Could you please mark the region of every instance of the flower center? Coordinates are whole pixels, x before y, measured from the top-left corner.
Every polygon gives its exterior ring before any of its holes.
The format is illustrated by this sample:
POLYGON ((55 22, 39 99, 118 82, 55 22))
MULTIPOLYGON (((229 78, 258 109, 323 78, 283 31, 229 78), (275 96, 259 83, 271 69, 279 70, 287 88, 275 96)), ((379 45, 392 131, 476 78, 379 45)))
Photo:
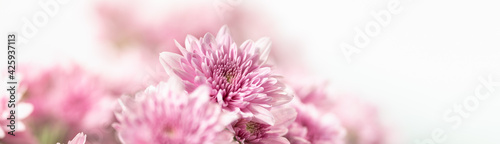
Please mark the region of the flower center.
POLYGON ((169 126, 165 126, 163 130, 166 135, 170 137, 174 136, 175 132, 173 127, 169 126))
POLYGON ((270 130, 270 125, 263 124, 256 122, 250 121, 243 119, 241 119, 233 126, 235 130, 235 134, 234 138, 239 142, 245 143, 248 142, 257 142, 261 140, 263 138, 270 136, 266 133, 270 130))
POLYGON ((258 129, 259 124, 258 124, 254 122, 248 122, 247 124, 246 122, 246 127, 245 129, 252 134, 254 134, 258 129))
POLYGON ((233 62, 223 62, 216 65, 215 64, 215 69, 212 74, 212 78, 213 76, 215 78, 217 82, 216 82, 219 87, 216 89, 225 89, 227 92, 234 91, 240 87, 238 83, 238 79, 241 75, 241 69, 233 62))
POLYGON ((232 83, 232 78, 233 80, 234 76, 231 72, 226 72, 228 73, 224 74, 224 77, 227 79, 225 80, 229 83, 232 83))

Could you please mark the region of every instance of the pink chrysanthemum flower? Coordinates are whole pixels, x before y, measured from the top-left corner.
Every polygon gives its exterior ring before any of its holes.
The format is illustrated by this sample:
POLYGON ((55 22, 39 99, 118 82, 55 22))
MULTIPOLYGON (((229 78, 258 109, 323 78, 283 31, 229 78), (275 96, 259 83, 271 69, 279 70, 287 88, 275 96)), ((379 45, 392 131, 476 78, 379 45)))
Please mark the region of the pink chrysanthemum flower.
POLYGON ((223 111, 219 105, 209 102, 209 88, 206 86, 201 86, 189 94, 180 87, 181 83, 177 83, 171 78, 168 83, 159 83, 156 87, 152 86, 148 87, 145 91, 136 95, 134 99, 125 99, 122 104, 122 112, 115 114, 119 123, 116 123, 112 126, 117 130, 120 141, 124 143, 138 144, 141 143, 155 144, 166 143, 196 143, 198 144, 219 143, 215 141, 221 139, 217 136, 222 133, 226 126, 237 119, 237 115, 223 111))
POLYGON ((293 89, 295 97, 290 103, 296 110, 298 114, 294 123, 288 127, 289 131, 285 137, 293 144, 341 144, 345 143, 345 138, 346 132, 338 116, 332 111, 333 103, 332 99, 330 99, 329 94, 326 88, 327 83, 324 80, 318 81, 313 78, 304 78, 304 74, 296 74, 292 73, 288 75, 287 84, 290 84, 293 89))
MULTIPOLYGON (((345 140, 347 144, 380 144, 385 143, 387 135, 386 129, 383 126, 379 119, 376 107, 355 97, 342 95, 335 97, 337 99, 332 99, 332 94, 327 93, 325 85, 325 81, 321 83, 301 84, 295 84, 294 87, 297 97, 300 101, 306 105, 313 105, 318 113, 326 113, 335 115, 342 126, 345 128, 346 132, 345 140)), ((299 111, 299 120, 301 114, 299 111)), ((311 112, 307 113, 311 115, 311 112)))
MULTIPOLYGON (((81 132, 82 133, 78 133, 72 140, 68 141, 68 144, 85 144, 86 140, 86 136, 85 134, 81 132)), ((61 143, 56 143, 59 144, 61 143)))
POLYGON ((73 63, 67 65, 63 64, 59 64, 47 67, 21 67, 20 76, 23 78, 20 82, 20 87, 26 89, 25 97, 28 102, 32 103, 35 108, 32 115, 37 126, 42 126, 42 121, 53 121, 56 123, 60 122, 70 127, 74 133, 79 132, 83 129, 87 130, 91 129, 100 128, 111 123, 113 116, 113 110, 117 104, 116 101, 119 95, 110 93, 99 76, 89 71, 80 65, 73 63))
POLYGON ((386 143, 387 132, 385 128, 380 121, 378 113, 376 107, 356 97, 347 95, 342 95, 337 98, 332 109, 340 119, 343 126, 345 126, 348 132, 347 136, 347 140, 348 144, 381 144, 386 143))
POLYGON ((270 42, 268 38, 262 38, 255 43, 248 40, 238 47, 232 39, 229 33, 227 26, 223 26, 215 38, 208 32, 203 38, 197 39, 189 34, 186 39, 184 48, 177 43, 182 55, 168 52, 161 53, 160 60, 162 64, 170 75, 176 75, 182 79, 188 92, 192 92, 197 87, 201 85, 208 85, 211 87, 210 94, 211 101, 215 102, 221 105, 224 109, 238 112, 245 118, 253 117, 254 121, 268 124, 272 126, 275 120, 270 112, 271 107, 278 106, 289 102, 293 97, 284 91, 285 87, 283 83, 279 80, 278 76, 271 73, 271 67, 265 63, 270 51, 270 42))
MULTIPOLYGON (((364 102, 357 98, 350 96, 341 95, 334 98, 334 95, 329 93, 326 87, 328 82, 324 81, 318 81, 302 78, 298 75, 292 75, 290 83, 293 88, 297 99, 292 102, 299 112, 297 120, 305 119, 314 120, 318 120, 323 118, 315 118, 311 119, 310 117, 317 117, 313 115, 317 115, 324 117, 327 115, 333 115, 336 117, 335 124, 340 123, 345 130, 345 143, 350 144, 381 144, 386 142, 387 133, 379 120, 377 112, 377 108, 368 103, 364 102)), ((295 131, 293 127, 290 127, 290 132, 295 131)))
POLYGON ((313 105, 305 104, 301 103, 297 98, 296 101, 291 102, 297 111, 297 117, 294 123, 289 126, 289 131, 285 137, 293 144, 343 144, 345 136, 345 129, 341 125, 339 119, 332 113, 323 112, 318 109, 313 105))
POLYGON ((242 144, 246 143, 251 144, 266 144, 270 143, 275 144, 288 144, 290 143, 287 139, 283 137, 287 132, 287 127, 295 120, 297 113, 293 108, 289 107, 276 107, 271 110, 273 115, 276 119, 276 123, 272 126, 267 124, 254 121, 250 118, 242 118, 234 122, 228 127, 230 132, 234 133, 234 140, 238 143, 242 144))

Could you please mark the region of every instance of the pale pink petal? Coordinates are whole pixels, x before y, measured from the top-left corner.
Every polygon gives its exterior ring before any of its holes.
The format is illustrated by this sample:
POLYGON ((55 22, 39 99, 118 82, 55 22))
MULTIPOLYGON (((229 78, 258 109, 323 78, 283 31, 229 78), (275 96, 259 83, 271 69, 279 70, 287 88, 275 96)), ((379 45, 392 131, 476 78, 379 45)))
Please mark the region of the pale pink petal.
POLYGON ((70 144, 85 144, 86 140, 87 135, 86 137, 86 135, 82 133, 78 133, 72 140, 67 143, 70 144))
POLYGON ((276 137, 274 138, 269 138, 261 140, 262 143, 265 144, 290 144, 290 143, 286 138, 280 137, 276 137))
POLYGON ((160 62, 163 66, 166 72, 170 75, 174 75, 173 69, 180 69, 180 64, 178 62, 182 57, 181 55, 173 53, 167 52, 163 52, 161 53, 160 54, 160 62))

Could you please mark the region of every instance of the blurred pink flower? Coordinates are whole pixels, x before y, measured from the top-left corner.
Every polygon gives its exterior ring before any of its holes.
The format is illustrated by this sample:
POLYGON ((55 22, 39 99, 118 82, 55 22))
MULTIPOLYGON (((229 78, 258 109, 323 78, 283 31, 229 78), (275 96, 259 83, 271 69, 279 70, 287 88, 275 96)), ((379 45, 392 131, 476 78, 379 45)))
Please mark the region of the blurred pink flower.
POLYGON ((103 126, 111 121, 112 116, 112 112, 115 106, 117 97, 110 93, 101 82, 98 76, 88 71, 76 64, 71 64, 67 65, 56 65, 51 67, 38 69, 40 74, 31 74, 35 71, 24 71, 21 86, 27 89, 26 96, 27 101, 32 102, 35 108, 34 116, 43 119, 47 118, 63 122, 70 126, 85 129, 90 129, 103 126))
MULTIPOLYGON (((86 140, 86 136, 87 137, 84 133, 78 133, 72 140, 68 141, 68 144, 85 144, 86 140)), ((59 144, 61 143, 56 143, 59 144)))
POLYGON ((116 114, 118 122, 112 125, 117 130, 120 140, 124 143, 150 143, 148 144, 159 143, 214 143, 214 141, 220 140, 219 134, 224 135, 223 129, 232 122, 237 119, 237 115, 228 112, 224 112, 219 105, 209 102, 209 88, 205 86, 201 86, 188 95, 181 86, 182 84, 177 82, 172 78, 166 83, 161 83, 155 87, 153 86, 148 87, 144 92, 139 93, 133 98, 124 99, 122 105, 122 112, 116 114))
POLYGON ((261 144, 266 144, 270 143, 275 144, 286 144, 291 143, 287 139, 283 137, 287 132, 287 127, 295 120, 297 113, 293 108, 289 107, 274 107, 271 111, 276 120, 275 125, 270 125, 254 121, 250 118, 242 118, 235 122, 229 127, 229 131, 234 132, 234 138, 238 143, 261 144))
POLYGON ((212 101, 220 104, 224 109, 238 112, 245 118, 254 117, 253 121, 273 125, 274 119, 270 111, 271 107, 278 106, 290 101, 294 97, 284 91, 285 85, 280 81, 278 76, 271 73, 271 66, 266 64, 270 48, 270 42, 268 38, 262 38, 255 43, 249 40, 245 42, 239 47, 235 44, 230 35, 227 26, 223 26, 220 30, 215 38, 209 33, 199 40, 192 36, 187 36, 185 43, 186 49, 178 45, 182 55, 166 52, 160 54, 160 61, 165 68, 168 74, 172 76, 176 75, 182 79, 188 92, 192 92, 197 87, 205 84, 211 86, 210 97, 212 101))
POLYGON ((317 143, 322 144, 322 143, 335 144, 344 144, 345 142, 346 131, 336 114, 331 110, 333 102, 328 93, 326 88, 327 84, 323 80, 319 82, 313 78, 309 77, 304 77, 304 75, 311 75, 300 71, 287 72, 286 80, 296 95, 290 104, 296 109, 298 114, 296 120, 289 128, 289 132, 286 136, 289 141, 293 144, 313 144, 317 143))
POLYGON ((100 36, 106 48, 102 50, 109 53, 106 57, 116 61, 109 64, 114 65, 112 70, 119 71, 107 77, 122 79, 111 85, 129 89, 128 91, 133 90, 141 86, 141 90, 150 85, 155 85, 167 79, 163 69, 158 60, 158 56, 160 52, 166 51, 180 54, 180 50, 176 47, 174 39, 183 39, 189 34, 200 37, 209 32, 215 33, 223 25, 223 21, 217 17, 212 5, 213 1, 198 1, 198 3, 192 3, 183 1, 175 2, 161 2, 154 5, 161 5, 161 10, 156 7, 148 7, 148 3, 140 0, 125 0, 125 3, 120 3, 105 1, 98 1, 95 7, 101 28, 100 32, 100 36), (139 77, 144 78, 139 81, 135 79, 122 80, 123 77, 139 77), (152 15, 146 13, 155 11, 153 19, 147 19, 152 15), (156 71, 158 67, 162 73, 156 71))
POLYGON ((174 39, 182 39, 189 34, 196 36, 202 36, 207 32, 215 32, 223 25, 223 21, 218 18, 210 2, 198 3, 170 3, 173 5, 175 4, 176 9, 162 10, 156 13, 155 20, 143 20, 147 16, 141 12, 153 10, 141 7, 143 1, 135 0, 128 0, 127 3, 120 3, 120 7, 115 3, 99 2, 96 8, 100 22, 103 28, 102 33, 103 39, 112 43, 114 48, 121 50, 125 48, 141 48, 139 52, 143 54, 144 58, 150 61, 157 61, 156 57, 160 52, 165 51, 181 53, 175 46, 174 39))
POLYGON ((341 125, 338 118, 332 113, 328 113, 318 110, 314 105, 306 104, 301 103, 298 99, 292 100, 292 104, 297 111, 297 117, 294 123, 289 126, 289 130, 285 137, 293 144, 344 144, 345 130, 341 125))
POLYGON ((382 125, 379 119, 376 107, 357 98, 352 96, 341 96, 336 99, 333 105, 332 109, 336 115, 337 114, 341 121, 341 122, 346 128, 348 132, 347 136, 347 140, 348 144, 381 144, 385 143, 386 137, 386 129, 382 125))
MULTIPOLYGON (((325 82, 318 82, 305 80, 302 78, 296 76, 291 78, 295 81, 290 82, 290 83, 295 91, 296 95, 304 105, 309 105, 314 106, 316 110, 310 110, 313 111, 317 111, 320 113, 326 113, 335 115, 340 123, 347 133, 345 135, 345 142, 348 144, 380 144, 385 143, 385 130, 379 121, 376 107, 373 106, 368 103, 364 102, 357 98, 350 96, 337 96, 334 100, 334 95, 327 93, 326 89, 327 83, 325 82), (296 81, 302 82, 300 84, 296 81)), ((300 110, 297 110, 299 114, 299 120, 301 116, 300 110)), ((310 115, 313 112, 309 112, 310 115)))
MULTIPOLYGON (((115 137, 112 137, 110 125, 113 120, 113 111, 116 107, 117 101, 119 95, 112 89, 108 82, 104 82, 103 78, 78 64, 72 62, 68 63, 61 63, 48 66, 42 66, 31 64, 24 64, 19 68, 20 88, 26 91, 23 96, 25 101, 32 103, 34 108, 33 113, 26 121, 30 126, 31 131, 26 133, 26 137, 37 137, 40 143, 53 143, 70 138, 75 134, 83 131, 89 135, 91 142, 106 143, 116 143, 115 137)), ((22 137, 13 137, 13 141, 23 141, 22 137)))

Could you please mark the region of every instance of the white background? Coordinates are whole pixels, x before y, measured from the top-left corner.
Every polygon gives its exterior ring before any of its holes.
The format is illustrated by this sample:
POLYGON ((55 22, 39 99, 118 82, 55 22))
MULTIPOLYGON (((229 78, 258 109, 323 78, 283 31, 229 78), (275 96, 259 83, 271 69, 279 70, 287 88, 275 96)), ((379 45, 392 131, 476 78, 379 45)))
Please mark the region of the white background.
MULTIPOLYGON (((401 12, 392 16, 389 25, 382 28, 380 34, 370 38, 370 43, 357 54, 352 55, 352 62, 348 63, 340 47, 341 42, 353 44, 353 39, 356 34, 355 28, 363 29, 368 22, 375 21, 370 12, 386 10, 389 0, 372 0, 316 1, 297 1, 279 0, 277 1, 258 1, 261 5, 265 6, 276 19, 277 25, 288 35, 299 37, 306 48, 304 52, 306 62, 319 76, 329 78, 337 91, 354 93, 377 105, 384 123, 396 139, 391 143, 400 144, 409 144, 418 139, 430 138, 433 129, 440 128, 444 129, 448 138, 444 143, 449 144, 500 144, 499 128, 500 130, 500 87, 496 87, 496 93, 486 100, 479 101, 480 107, 471 113, 470 118, 464 118, 462 124, 456 129, 451 129, 451 124, 442 119, 445 111, 452 108, 456 104, 460 104, 469 96, 474 95, 475 88, 481 84, 477 78, 492 75, 495 81, 500 81, 500 2, 485 0, 468 1, 436 0, 401 0, 401 12)), ((100 58, 91 58, 99 45, 96 41, 96 24, 92 22, 92 1, 72 0, 61 7, 60 11, 24 46, 20 53, 21 61, 35 61, 44 63, 69 58, 99 64, 100 58)), ((11 31, 19 31, 23 23, 22 18, 31 19, 34 13, 42 10, 37 2, 46 0, 0 0, 0 28, 2 36, 11 31)), ((6 60, 5 50, 1 51, 0 60, 6 60)), ((1 40, 2 45, 6 47, 5 40, 1 40)), ((1 62, 1 68, 5 67, 5 62, 1 62)))

